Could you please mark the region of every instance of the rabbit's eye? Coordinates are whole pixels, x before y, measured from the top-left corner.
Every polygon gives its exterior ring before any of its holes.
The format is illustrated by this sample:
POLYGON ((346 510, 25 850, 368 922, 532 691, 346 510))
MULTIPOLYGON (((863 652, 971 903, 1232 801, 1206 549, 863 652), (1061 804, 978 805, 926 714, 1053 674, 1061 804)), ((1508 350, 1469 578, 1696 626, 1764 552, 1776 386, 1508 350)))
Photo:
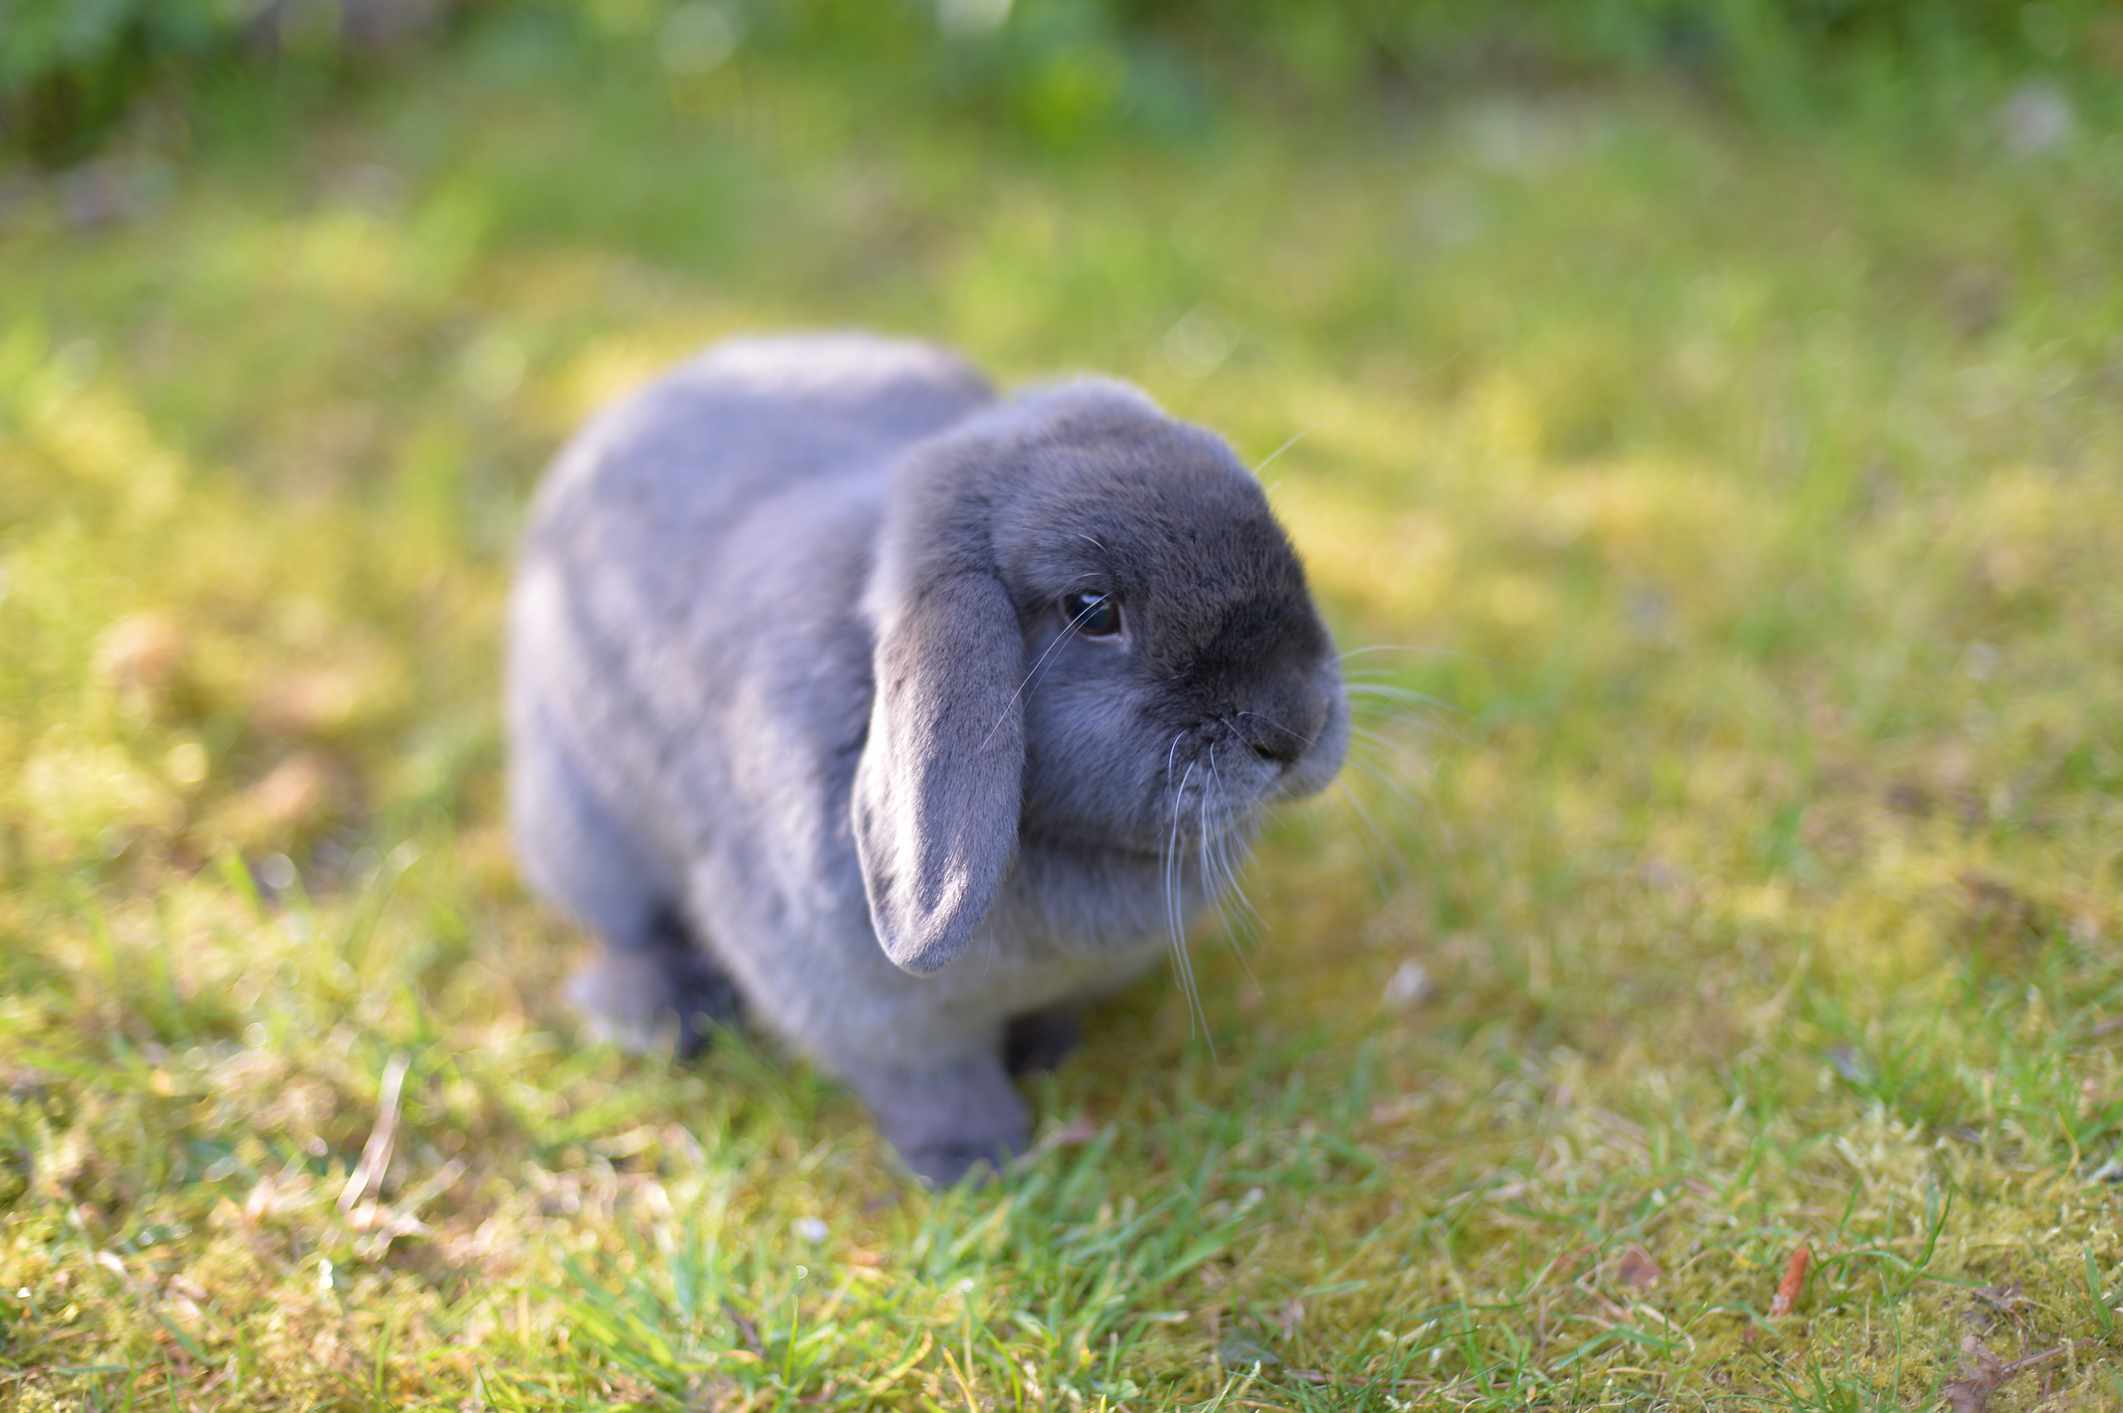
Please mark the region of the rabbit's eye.
POLYGON ((1121 615, 1118 601, 1112 595, 1092 592, 1076 592, 1062 597, 1059 607, 1066 625, 1073 625, 1077 632, 1088 637, 1109 637, 1119 633, 1121 626, 1121 615))

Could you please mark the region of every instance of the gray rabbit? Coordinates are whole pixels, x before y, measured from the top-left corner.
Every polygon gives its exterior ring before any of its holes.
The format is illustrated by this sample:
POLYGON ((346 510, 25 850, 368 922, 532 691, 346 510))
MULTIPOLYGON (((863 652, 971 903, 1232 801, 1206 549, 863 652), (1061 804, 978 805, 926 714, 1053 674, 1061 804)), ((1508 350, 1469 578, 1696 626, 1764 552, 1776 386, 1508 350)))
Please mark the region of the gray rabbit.
POLYGON ((1323 790, 1341 765, 1350 728, 1337 657, 1295 555, 1256 481, 1216 436, 1165 416, 1137 390, 1096 378, 1033 387, 1006 398, 952 354, 919 344, 844 333, 721 343, 595 418, 561 454, 536 502, 511 605, 508 680, 511 810, 520 858, 532 887, 604 940, 604 957, 576 986, 591 1015, 622 1031, 675 1023, 684 1048, 745 1012, 852 1086, 915 1174, 942 1183, 1023 1150, 1029 1121, 1011 1074, 1056 1063, 1074 1042, 1076 1008, 1152 966, 1185 917, 1230 881, 1232 859, 1269 803, 1323 790))

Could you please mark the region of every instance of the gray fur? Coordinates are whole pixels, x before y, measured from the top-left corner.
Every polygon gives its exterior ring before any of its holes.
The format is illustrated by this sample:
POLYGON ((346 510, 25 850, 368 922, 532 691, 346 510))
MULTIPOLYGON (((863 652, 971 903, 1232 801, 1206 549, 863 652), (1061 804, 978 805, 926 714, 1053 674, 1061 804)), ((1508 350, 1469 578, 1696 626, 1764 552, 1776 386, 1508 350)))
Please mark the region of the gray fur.
POLYGON ((658 1014, 681 1022, 681 1036, 734 1017, 737 996, 760 1022, 856 1089, 911 1169, 940 1182, 1022 1150, 1029 1122, 1004 1066, 1053 1064, 1074 1038, 1074 1009, 1155 963, 1169 927, 1217 892, 1216 861, 1250 836, 1263 805, 1324 788, 1341 764, 1349 723, 1335 656, 1292 551, 1253 477, 1208 432, 1166 418, 1136 390, 1098 379, 1036 387, 1005 399, 948 352, 860 335, 822 335, 723 343, 594 419, 562 454, 535 504, 511 608, 508 696, 512 821, 528 881, 606 942, 610 955, 577 993, 612 1024, 637 1031, 658 1014), (1071 630, 1057 603, 1079 589, 1117 595, 1124 633, 1097 641, 1071 630))

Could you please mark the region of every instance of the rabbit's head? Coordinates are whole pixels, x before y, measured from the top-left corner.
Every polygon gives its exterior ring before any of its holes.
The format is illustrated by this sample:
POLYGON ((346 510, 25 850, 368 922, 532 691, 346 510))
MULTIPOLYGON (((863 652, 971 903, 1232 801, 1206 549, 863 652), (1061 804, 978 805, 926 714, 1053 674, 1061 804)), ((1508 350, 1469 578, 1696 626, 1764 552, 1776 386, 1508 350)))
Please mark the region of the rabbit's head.
POLYGON ((1248 830, 1268 803, 1323 790, 1340 767, 1350 731, 1337 657, 1308 591, 1302 567, 1257 482, 1218 437, 1163 416, 1145 397, 1121 384, 1085 380, 1026 393, 917 448, 898 470, 864 607, 874 631, 875 702, 855 782, 854 831, 874 924, 888 956, 907 971, 930 973, 959 955, 991 904, 1021 839, 1153 857, 1178 843, 1248 830))

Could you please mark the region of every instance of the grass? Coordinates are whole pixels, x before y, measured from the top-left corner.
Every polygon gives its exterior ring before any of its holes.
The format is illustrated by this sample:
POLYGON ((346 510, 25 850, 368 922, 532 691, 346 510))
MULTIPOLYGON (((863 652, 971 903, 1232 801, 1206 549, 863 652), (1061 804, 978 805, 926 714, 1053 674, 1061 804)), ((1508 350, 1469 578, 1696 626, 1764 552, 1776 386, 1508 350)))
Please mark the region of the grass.
POLYGON ((0 1220, 0 1405, 73 1407, 1434 1407, 2033 1408, 2123 1402, 2123 420, 2123 137, 2096 123, 2038 156, 2003 153, 1985 111, 1926 134, 1750 130, 1659 89, 1481 92, 1326 114, 1260 97, 1168 142, 1049 151, 938 105, 881 110, 846 73, 771 62, 656 78, 500 24, 327 112, 246 81, 210 101, 145 215, 84 233, 36 194, 15 208, 0 271, 0 1220), (1212 921, 1195 936, 1215 1061, 1171 986, 1147 984, 1098 1020, 1085 1055, 1036 1088, 1040 1152, 994 1187, 929 1195, 903 1182, 846 1094, 745 1042, 683 1067, 581 1043, 559 997, 583 943, 526 899, 499 826, 495 661, 512 537, 543 458, 596 402, 721 332, 819 323, 876 325, 949 339, 1010 378, 1084 365, 1124 374, 1258 460, 1297 435, 1266 478, 1362 671, 1438 704, 1384 715, 1346 789, 1280 823, 1249 879, 1265 935, 1239 958, 1212 921), (1813 1264, 1789 1314, 1770 1308, 1799 1247, 1813 1264))

